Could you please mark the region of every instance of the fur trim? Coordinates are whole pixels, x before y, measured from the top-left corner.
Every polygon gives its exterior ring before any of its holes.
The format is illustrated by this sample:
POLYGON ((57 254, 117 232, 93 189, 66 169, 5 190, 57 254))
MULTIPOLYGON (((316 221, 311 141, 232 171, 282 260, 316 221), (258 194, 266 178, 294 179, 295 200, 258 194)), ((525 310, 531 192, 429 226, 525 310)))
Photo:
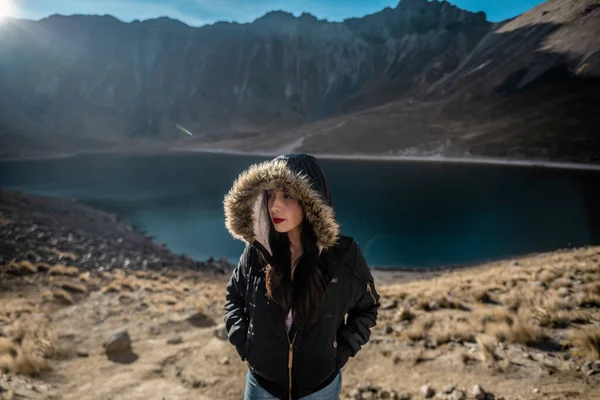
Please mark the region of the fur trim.
POLYGON ((306 218, 313 226, 317 239, 317 245, 320 250, 328 249, 336 244, 340 229, 335 217, 335 213, 333 209, 312 186, 308 177, 292 171, 284 160, 267 161, 253 165, 239 175, 224 199, 225 221, 226 227, 234 238, 251 243, 257 240, 271 253, 268 241, 269 219, 268 213, 262 205, 264 200, 264 192, 278 187, 283 184, 296 195, 303 209, 306 218))

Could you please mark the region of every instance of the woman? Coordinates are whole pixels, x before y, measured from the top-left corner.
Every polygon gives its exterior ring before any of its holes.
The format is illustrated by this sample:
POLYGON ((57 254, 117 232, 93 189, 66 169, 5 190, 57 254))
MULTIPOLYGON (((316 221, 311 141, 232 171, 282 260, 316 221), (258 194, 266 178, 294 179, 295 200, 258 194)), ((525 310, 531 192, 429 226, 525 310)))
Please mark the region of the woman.
POLYGON ((283 155, 252 166, 240 174, 224 200, 226 227, 233 236, 247 244, 226 288, 225 321, 229 339, 249 368, 246 380, 245 399, 338 399, 341 387, 341 368, 369 341, 371 328, 375 325, 380 304, 371 273, 358 245, 352 238, 340 235, 333 208, 329 186, 315 158, 306 154, 283 155))

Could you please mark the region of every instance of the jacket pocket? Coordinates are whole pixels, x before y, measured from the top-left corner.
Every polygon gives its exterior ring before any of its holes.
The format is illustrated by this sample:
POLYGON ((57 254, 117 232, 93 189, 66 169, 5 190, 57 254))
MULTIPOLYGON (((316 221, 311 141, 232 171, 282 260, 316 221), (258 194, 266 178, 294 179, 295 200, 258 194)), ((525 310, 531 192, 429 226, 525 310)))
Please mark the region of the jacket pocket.
POLYGON ((341 342, 338 342, 338 346, 336 350, 336 354, 335 363, 336 369, 340 370, 345 366, 349 359, 351 355, 351 350, 349 346, 341 342))
POLYGON ((251 346, 252 339, 252 335, 251 328, 248 328, 247 334, 246 338, 241 357, 242 357, 242 361, 246 361, 248 358, 251 346))
POLYGON ((337 362, 337 348, 338 346, 337 339, 334 339, 332 347, 333 359, 336 364, 337 362))

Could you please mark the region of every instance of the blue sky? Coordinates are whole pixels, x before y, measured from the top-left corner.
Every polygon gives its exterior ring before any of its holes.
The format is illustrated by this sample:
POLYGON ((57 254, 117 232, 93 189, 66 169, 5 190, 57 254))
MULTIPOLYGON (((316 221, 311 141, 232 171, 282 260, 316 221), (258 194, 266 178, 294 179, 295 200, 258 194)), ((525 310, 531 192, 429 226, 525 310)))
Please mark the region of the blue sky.
MULTIPOLYGON (((298 15, 304 12, 308 12, 323 20, 338 21, 351 17, 359 17, 379 11, 386 7, 395 7, 399 0, 0 0, 0 7, 4 4, 9 4, 9 15, 21 18, 39 19, 55 13, 68 15, 75 14, 110 14, 124 21, 140 20, 165 16, 180 20, 192 26, 197 26, 222 21, 250 22, 272 10, 283 10, 298 15)), ((450 2, 464 9, 475 11, 485 11, 490 21, 499 21, 516 16, 544 1, 540 0, 452 0, 450 2)))

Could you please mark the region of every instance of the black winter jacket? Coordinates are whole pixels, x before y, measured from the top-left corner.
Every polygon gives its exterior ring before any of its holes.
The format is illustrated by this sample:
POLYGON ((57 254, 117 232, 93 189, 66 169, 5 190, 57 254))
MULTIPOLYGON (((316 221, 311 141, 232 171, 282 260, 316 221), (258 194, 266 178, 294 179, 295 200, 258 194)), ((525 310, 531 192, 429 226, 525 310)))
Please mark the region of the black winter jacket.
POLYGON ((226 288, 225 322, 230 342, 235 346, 242 360, 247 361, 251 373, 266 390, 279 399, 297 399, 313 393, 328 385, 351 356, 355 356, 370 338, 371 328, 375 325, 380 304, 372 276, 358 244, 351 238, 339 234, 339 227, 335 220, 328 185, 315 159, 307 155, 286 155, 252 167, 242 173, 225 199, 226 224, 232 235, 245 241, 246 246, 226 288), (265 218, 264 211, 257 207, 265 190, 283 183, 299 196, 306 216, 314 227, 320 251, 318 262, 327 283, 325 298, 320 320, 310 327, 299 327, 294 324, 289 334, 286 329, 284 310, 266 296, 265 270, 271 256, 264 230, 265 218))

